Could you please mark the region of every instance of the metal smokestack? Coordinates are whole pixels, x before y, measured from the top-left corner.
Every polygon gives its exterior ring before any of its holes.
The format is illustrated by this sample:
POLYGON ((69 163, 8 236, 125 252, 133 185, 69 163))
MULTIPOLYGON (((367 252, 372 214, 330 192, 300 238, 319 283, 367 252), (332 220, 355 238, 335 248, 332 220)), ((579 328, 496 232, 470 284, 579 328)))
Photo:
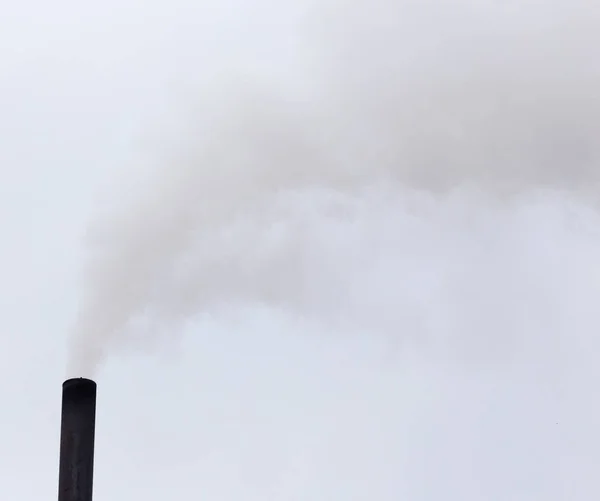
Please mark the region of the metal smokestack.
POLYGON ((63 384, 60 450, 59 483, 58 501, 92 501, 96 404, 97 385, 94 381, 82 378, 68 379, 63 384))

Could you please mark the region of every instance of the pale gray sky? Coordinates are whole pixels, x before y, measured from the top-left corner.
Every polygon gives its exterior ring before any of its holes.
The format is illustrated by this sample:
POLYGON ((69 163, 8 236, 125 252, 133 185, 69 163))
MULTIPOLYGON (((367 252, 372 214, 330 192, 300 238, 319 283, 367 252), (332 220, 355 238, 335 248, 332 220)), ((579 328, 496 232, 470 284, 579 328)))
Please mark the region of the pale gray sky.
POLYGON ((507 2, 354 0, 217 2, 113 0, 93 4, 5 0, 0 15, 0 362, 0 483, 5 499, 34 500, 57 495, 60 388, 71 366, 82 367, 99 382, 95 499, 308 500, 312 501, 585 500, 600 494, 597 467, 600 463, 598 333, 600 325, 600 218, 597 210, 600 150, 600 60, 593 54, 600 45, 600 12, 591 1, 507 2), (79 344, 69 346, 78 308, 84 304, 79 344), (88 346, 112 342, 104 359, 88 346), (84 273, 89 263, 99 276, 84 273))

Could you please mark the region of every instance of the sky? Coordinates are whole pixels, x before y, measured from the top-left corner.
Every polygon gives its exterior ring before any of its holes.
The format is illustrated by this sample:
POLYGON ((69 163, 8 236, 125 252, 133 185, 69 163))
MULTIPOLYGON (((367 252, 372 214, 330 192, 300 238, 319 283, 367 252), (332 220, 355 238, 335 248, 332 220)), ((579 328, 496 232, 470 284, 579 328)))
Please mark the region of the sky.
POLYGON ((0 41, 0 393, 5 403, 0 417, 0 483, 7 498, 28 500, 57 495, 61 382, 70 376, 91 376, 98 382, 95 499, 320 500, 334 501, 571 500, 592 499, 600 492, 596 472, 600 459, 598 385, 600 254, 599 212, 600 62, 595 56, 600 16, 590 0, 506 2, 354 0, 228 0, 219 2, 112 0, 95 4, 29 0, 2 6, 0 41))

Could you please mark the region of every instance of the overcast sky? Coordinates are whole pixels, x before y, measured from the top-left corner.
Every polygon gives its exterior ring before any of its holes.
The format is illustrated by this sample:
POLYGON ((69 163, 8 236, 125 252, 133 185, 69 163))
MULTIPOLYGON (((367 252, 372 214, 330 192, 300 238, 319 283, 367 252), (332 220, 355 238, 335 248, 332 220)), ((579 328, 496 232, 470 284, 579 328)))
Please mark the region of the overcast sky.
POLYGON ((0 329, 0 484, 6 500, 50 499, 57 493, 61 382, 76 368, 98 380, 95 500, 158 499, 356 501, 585 500, 600 495, 599 369, 600 218, 597 212, 600 115, 599 9, 584 0, 503 2, 355 0, 218 2, 113 0, 93 3, 4 0, 0 10, 0 329))

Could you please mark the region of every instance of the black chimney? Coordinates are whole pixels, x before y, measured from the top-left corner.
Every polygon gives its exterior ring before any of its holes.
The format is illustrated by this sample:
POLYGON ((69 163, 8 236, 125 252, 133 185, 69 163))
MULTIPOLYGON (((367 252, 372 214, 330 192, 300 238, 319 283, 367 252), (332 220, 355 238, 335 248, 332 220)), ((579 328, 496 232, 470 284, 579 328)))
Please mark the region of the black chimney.
POLYGON ((58 501, 92 501, 93 483, 95 424, 97 386, 94 381, 82 378, 68 379, 63 383, 60 449, 59 484, 58 501))

